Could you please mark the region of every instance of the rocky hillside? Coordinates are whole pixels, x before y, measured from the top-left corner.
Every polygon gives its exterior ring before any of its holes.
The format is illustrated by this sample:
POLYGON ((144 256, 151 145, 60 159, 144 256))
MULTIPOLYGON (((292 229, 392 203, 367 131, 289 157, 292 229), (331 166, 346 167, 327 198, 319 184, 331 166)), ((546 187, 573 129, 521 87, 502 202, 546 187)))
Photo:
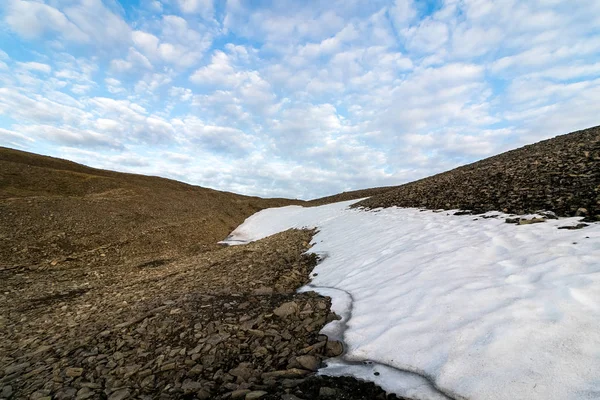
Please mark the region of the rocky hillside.
POLYGON ((360 202, 355 206, 371 208, 397 206, 406 207, 419 207, 433 209, 461 209, 482 212, 496 210, 520 214, 534 212, 538 210, 551 210, 562 216, 582 215, 592 220, 600 220, 600 126, 560 136, 498 155, 440 174, 403 185, 360 202))
POLYGON ((172 258, 195 253, 212 248, 246 218, 261 209, 299 203, 291 200, 250 197, 198 187, 162 178, 120 173, 91 168, 71 162, 0 147, 0 269, 23 267, 41 267, 70 258, 79 258, 98 249, 103 249, 102 254, 115 254, 111 260, 98 260, 99 263, 141 263, 159 258, 172 258))
POLYGON ((324 324, 337 317, 329 311, 330 299, 311 293, 294 293, 307 281, 317 257, 306 255, 313 231, 291 231, 245 246, 227 248, 216 245, 249 216, 263 208, 305 203, 294 200, 257 198, 216 191, 161 178, 99 170, 61 160, 0 147, 0 399, 177 399, 284 399, 343 398, 347 399, 396 398, 372 384, 348 378, 322 378, 314 375, 324 358, 342 353, 343 345, 318 334, 324 324))

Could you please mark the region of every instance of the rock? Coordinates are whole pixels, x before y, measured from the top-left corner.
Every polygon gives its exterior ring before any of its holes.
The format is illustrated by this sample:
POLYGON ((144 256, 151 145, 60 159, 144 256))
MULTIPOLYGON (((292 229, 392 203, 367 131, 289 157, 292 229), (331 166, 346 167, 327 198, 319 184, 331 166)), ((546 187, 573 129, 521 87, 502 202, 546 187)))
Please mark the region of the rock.
POLYGON ((49 390, 39 390, 32 393, 29 398, 31 400, 51 400, 51 397, 49 396, 50 392, 49 390))
POLYGON ((95 394, 96 393, 92 390, 86 387, 82 387, 77 393, 76 396, 76 400, 85 400, 94 396, 95 394))
POLYGON ((65 400, 74 398, 78 393, 77 389, 76 389, 72 387, 62 387, 55 395, 55 399, 58 400, 65 400))
POLYGON ((229 371, 229 374, 240 379, 242 381, 246 381, 251 377, 253 376, 254 369, 244 366, 239 366, 229 371))
POLYGON ((273 288, 264 286, 263 286, 253 290, 253 294, 256 295, 269 295, 273 294, 273 288))
POLYGON ((267 392, 263 391, 252 391, 248 393, 247 393, 245 397, 245 400, 254 400, 259 399, 264 396, 268 394, 267 392))
POLYGON ((141 383, 141 387, 146 390, 150 390, 154 388, 155 384, 155 376, 153 375, 149 375, 144 378, 141 383))
POLYGON ((176 364, 172 362, 173 363, 168 363, 161 366, 160 371, 163 372, 169 371, 175 369, 176 365, 176 364))
POLYGON ((506 218, 505 221, 506 223, 511 224, 518 224, 520 220, 520 218, 516 217, 518 218, 506 218))
POLYGON ((82 375, 83 373, 83 368, 68 367, 65 371, 66 376, 71 377, 78 377, 82 375))
POLYGON ((19 372, 29 367, 31 363, 26 362, 24 363, 11 365, 5 368, 5 375, 10 375, 14 373, 19 372))
POLYGON ((196 392, 204 387, 203 386, 200 382, 190 381, 192 380, 185 380, 180 388, 187 394, 194 392, 196 392))
POLYGON ((558 219, 558 216, 552 211, 539 210, 539 211, 534 212, 537 214, 548 219, 558 219))
POLYGON ((252 391, 248 389, 239 389, 241 390, 236 390, 232 392, 231 391, 230 397, 233 399, 238 399, 245 398, 246 394, 250 393, 252 391))
POLYGON ((303 356, 296 357, 296 360, 300 365, 303 368, 310 371, 317 371, 319 367, 320 363, 318 359, 314 356, 310 355, 301 355, 303 356))
POLYGON ((285 394, 281 396, 281 400, 304 400, 292 394, 285 394))
POLYGON ((587 216, 588 214, 588 210, 585 208, 578 208, 576 211, 576 216, 587 216))
POLYGON ((211 398, 212 397, 210 392, 204 389, 202 389, 198 391, 197 390, 196 395, 197 399, 202 400, 207 400, 211 398))
POLYGON ((531 224, 547 222, 545 218, 533 218, 531 219, 520 219, 518 223, 520 225, 526 225, 531 224))
POLYGON ((116 391, 109 396, 108 400, 124 400, 130 397, 130 393, 129 389, 124 388, 126 389, 121 389, 116 391))
POLYGON ((263 373, 261 376, 264 380, 272 377, 277 378, 299 378, 304 376, 310 373, 309 371, 296 368, 291 368, 291 369, 275 371, 263 373))
POLYGON ((12 395, 13 391, 12 386, 8 385, 3 387, 1 392, 0 393, 0 397, 4 398, 8 398, 12 395))
POLYGON ((564 226, 558 227, 558 229, 575 230, 584 228, 590 225, 583 223, 579 223, 579 224, 572 226, 564 226))
POLYGON ((329 397, 331 398, 336 397, 337 392, 335 389, 328 387, 321 387, 319 390, 319 397, 329 397))
POLYGON ((341 342, 333 340, 329 340, 326 345, 326 350, 325 352, 326 356, 331 357, 336 357, 342 354, 344 350, 343 345, 341 342))
POLYGON ((299 307, 298 307, 297 303, 292 301, 293 302, 288 302, 284 303, 273 311, 274 314, 281 318, 284 318, 297 312, 299 307))

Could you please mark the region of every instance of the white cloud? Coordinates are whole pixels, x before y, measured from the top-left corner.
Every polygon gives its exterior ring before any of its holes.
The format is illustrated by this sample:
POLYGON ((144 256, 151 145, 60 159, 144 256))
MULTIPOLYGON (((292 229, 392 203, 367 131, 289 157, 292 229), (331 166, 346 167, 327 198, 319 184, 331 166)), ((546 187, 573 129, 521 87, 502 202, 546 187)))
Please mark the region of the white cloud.
POLYGON ((60 145, 77 146, 82 146, 88 148, 106 147, 109 148, 120 148, 123 146, 112 137, 89 130, 82 130, 76 129, 71 126, 65 128, 52 125, 40 125, 30 124, 32 125, 17 126, 17 129, 31 137, 35 137, 41 140, 52 142, 60 145))
POLYGON ((11 29, 17 33, 28 39, 33 39, 42 36, 48 32, 53 32, 61 35, 64 39, 80 43, 89 42, 91 38, 65 16, 62 12, 51 6, 35 1, 9 0, 5 16, 5 20, 11 29))
POLYGON ((214 13, 214 9, 213 0, 176 0, 181 10, 185 13, 196 13, 202 15, 203 18, 208 19, 212 18, 214 13))
POLYGON ((52 68, 47 64, 35 62, 19 62, 16 64, 27 70, 32 71, 41 72, 46 74, 50 74, 52 68))
POLYGON ((317 196, 355 188, 399 183, 424 176, 539 139, 597 123, 600 85, 599 3, 580 0, 570 2, 535 0, 451 0, 440 2, 433 11, 415 0, 302 2, 287 0, 257 4, 233 0, 222 3, 198 0, 152 1, 133 9, 125 2, 90 0, 6 1, 0 7, 10 40, 0 53, 0 137, 9 145, 63 155, 104 167, 167 176, 212 187, 262 195, 317 196))

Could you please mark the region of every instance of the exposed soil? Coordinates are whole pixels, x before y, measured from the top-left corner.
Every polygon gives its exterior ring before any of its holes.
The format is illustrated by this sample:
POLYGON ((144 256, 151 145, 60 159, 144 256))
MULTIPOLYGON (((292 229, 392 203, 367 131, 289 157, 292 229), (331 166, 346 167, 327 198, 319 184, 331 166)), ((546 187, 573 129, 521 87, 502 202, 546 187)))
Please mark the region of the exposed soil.
POLYGON ((502 154, 440 174, 403 185, 360 202, 355 207, 374 208, 396 206, 435 209, 456 209, 471 210, 478 213, 495 210, 518 214, 532 213, 541 210, 550 210, 561 216, 581 215, 592 221, 600 219, 600 127, 596 127, 560 136, 502 154))

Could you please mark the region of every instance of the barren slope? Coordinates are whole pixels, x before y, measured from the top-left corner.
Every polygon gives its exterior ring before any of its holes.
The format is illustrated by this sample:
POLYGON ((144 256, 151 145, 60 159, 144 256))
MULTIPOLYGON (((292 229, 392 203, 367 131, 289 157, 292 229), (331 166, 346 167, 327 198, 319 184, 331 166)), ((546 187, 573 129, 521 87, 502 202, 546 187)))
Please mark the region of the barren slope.
MULTIPOLYGON (((103 254, 112 254, 110 263, 141 263, 157 258, 171 258, 212 248, 246 218, 261 209, 299 203, 291 200, 250 197, 198 187, 162 178, 98 170, 67 161, 0 147, 0 268, 28 267, 41 267, 69 258, 76 258, 95 249, 104 249, 103 254)), ((100 263, 108 261, 97 259, 100 263)))
POLYGON ((581 213, 600 220, 600 127, 592 128, 560 136, 498 155, 430 177, 406 184, 367 199, 356 205, 371 208, 396 206, 407 207, 420 207, 432 209, 464 209, 479 212, 497 210, 519 214, 537 211, 541 209, 554 211, 560 216, 574 216, 581 207, 581 213))

